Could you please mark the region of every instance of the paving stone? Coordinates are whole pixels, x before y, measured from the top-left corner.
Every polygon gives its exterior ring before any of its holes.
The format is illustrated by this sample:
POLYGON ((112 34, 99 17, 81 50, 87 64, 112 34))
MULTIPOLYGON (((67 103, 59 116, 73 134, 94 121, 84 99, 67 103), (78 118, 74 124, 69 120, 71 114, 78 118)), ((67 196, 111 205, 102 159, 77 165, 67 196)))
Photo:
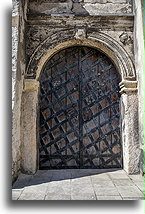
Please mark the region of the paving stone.
POLYGON ((96 185, 94 185, 94 189, 97 197, 100 196, 119 196, 119 194, 118 190, 114 187, 106 187, 108 186, 104 187, 99 187, 96 185))
POLYGON ((99 180, 104 181, 102 180, 106 181, 110 181, 109 180, 111 181, 110 177, 105 173, 101 173, 103 174, 92 175, 91 178, 92 182, 98 181, 99 180))
POLYGON ((123 200, 144 200, 144 198, 142 197, 131 197, 127 198, 129 197, 124 197, 123 200))
POLYGON ((104 186, 110 187, 114 187, 114 183, 110 180, 108 181, 102 180, 102 181, 97 179, 93 179, 92 182, 92 184, 96 186, 97 188, 97 186, 100 187, 106 187, 104 186))
POLYGON ((143 193, 135 186, 116 186, 119 192, 122 197, 129 197, 127 198, 132 197, 143 197, 143 193))
POLYGON ((22 192, 22 190, 12 190, 12 200, 18 200, 18 199, 20 196, 22 192))
POLYGON ((43 192, 40 193, 40 192, 35 193, 37 192, 23 192, 20 196, 18 200, 44 200, 45 197, 45 193, 43 192))
POLYGON ((52 193, 57 195, 58 193, 58 195, 61 194, 66 195, 70 195, 71 188, 70 184, 70 180, 63 180, 65 181, 61 180, 63 181, 53 181, 49 183, 48 182, 47 190, 47 194, 52 193))
POLYGON ((121 170, 117 170, 119 171, 109 172, 106 174, 112 179, 119 179, 120 180, 125 179, 129 179, 128 175, 124 172, 126 171, 121 170))
POLYGON ((75 186, 71 185, 71 193, 72 195, 76 195, 81 194, 79 195, 86 194, 94 194, 94 190, 92 186, 93 185, 73 185, 75 186))
POLYGON ((84 177, 76 178, 71 180, 71 184, 75 185, 76 184, 91 184, 91 180, 90 176, 86 176, 88 177, 84 177))
POLYGON ((126 179, 118 180, 120 179, 115 179, 111 181, 116 185, 114 186, 134 186, 134 184, 130 179, 126 179))
POLYGON ((142 181, 143 182, 144 181, 144 177, 142 175, 138 174, 139 175, 129 175, 130 178, 134 181, 142 181))
POLYGON ((143 193, 144 187, 144 182, 140 181, 134 181, 134 183, 143 193))
POLYGON ((120 197, 122 196, 97 196, 97 200, 124 200, 120 197))
POLYGON ((96 198, 95 194, 88 194, 84 193, 86 194, 79 194, 71 195, 71 200, 96 200, 96 198))
POLYGON ((46 187, 48 186, 44 184, 40 184, 38 185, 34 185, 25 187, 23 193, 27 192, 40 193, 45 193, 48 187, 46 187))
POLYGON ((71 196, 70 195, 58 194, 52 193, 50 193, 46 195, 45 200, 71 200, 71 196))

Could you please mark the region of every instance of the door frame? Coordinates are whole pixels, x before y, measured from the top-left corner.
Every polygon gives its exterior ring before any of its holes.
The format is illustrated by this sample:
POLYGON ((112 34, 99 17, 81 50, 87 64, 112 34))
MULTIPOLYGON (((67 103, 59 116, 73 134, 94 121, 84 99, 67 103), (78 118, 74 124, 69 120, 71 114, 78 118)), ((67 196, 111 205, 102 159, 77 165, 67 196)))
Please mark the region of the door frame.
MULTIPOLYGON (((22 144, 21 148, 22 154, 21 167, 23 172, 30 174, 35 173, 38 168, 38 148, 37 144, 38 140, 37 132, 38 110, 39 79, 40 74, 46 62, 50 58, 56 53, 62 49, 76 45, 81 45, 90 47, 95 48, 105 53, 113 62, 116 66, 118 71, 121 74, 122 80, 120 84, 121 102, 121 114, 122 122, 121 127, 123 151, 123 167, 126 172, 131 174, 139 172, 139 163, 140 147, 138 139, 138 105, 137 84, 135 72, 133 63, 126 51, 118 44, 112 39, 106 35, 99 33, 93 38, 69 39, 60 43, 58 40, 58 44, 54 43, 50 49, 45 50, 44 49, 36 65, 35 59, 36 55, 42 52, 42 45, 39 47, 30 60, 26 71, 26 75, 24 81, 24 88, 22 98, 22 124, 21 128, 22 144), (36 76, 32 78, 29 74, 29 69, 34 72, 34 63, 36 76)), ((46 44, 49 41, 45 40, 46 44)))

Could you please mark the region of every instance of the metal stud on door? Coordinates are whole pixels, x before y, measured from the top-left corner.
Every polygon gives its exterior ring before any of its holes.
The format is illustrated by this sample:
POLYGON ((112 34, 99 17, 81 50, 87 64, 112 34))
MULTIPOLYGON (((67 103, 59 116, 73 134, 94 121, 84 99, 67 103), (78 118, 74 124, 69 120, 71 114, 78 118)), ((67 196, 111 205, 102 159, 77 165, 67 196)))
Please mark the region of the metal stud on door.
POLYGON ((97 50, 87 47, 78 47, 72 47, 61 51, 52 57, 46 64, 41 74, 40 81, 40 94, 39 98, 40 114, 39 139, 39 165, 40 169, 82 168, 113 168, 122 167, 122 152, 120 134, 119 86, 120 77, 113 64, 107 56, 97 50))

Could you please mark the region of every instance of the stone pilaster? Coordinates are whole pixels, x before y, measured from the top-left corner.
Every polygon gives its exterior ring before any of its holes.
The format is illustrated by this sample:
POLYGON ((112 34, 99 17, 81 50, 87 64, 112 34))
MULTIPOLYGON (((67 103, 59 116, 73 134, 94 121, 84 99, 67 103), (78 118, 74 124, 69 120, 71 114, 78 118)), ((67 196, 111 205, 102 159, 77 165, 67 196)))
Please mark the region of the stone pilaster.
POLYGON ((25 80, 24 83, 24 89, 22 99, 22 145, 21 149, 22 155, 21 167, 22 171, 27 173, 29 174, 33 174, 36 172, 37 168, 37 110, 39 82, 35 80, 25 80))
POLYGON ((138 173, 139 171, 139 164, 140 146, 138 136, 138 101, 137 86, 137 82, 135 81, 124 81, 120 83, 121 91, 121 108, 122 128, 122 134, 123 154, 123 167, 126 172, 130 174, 138 173))

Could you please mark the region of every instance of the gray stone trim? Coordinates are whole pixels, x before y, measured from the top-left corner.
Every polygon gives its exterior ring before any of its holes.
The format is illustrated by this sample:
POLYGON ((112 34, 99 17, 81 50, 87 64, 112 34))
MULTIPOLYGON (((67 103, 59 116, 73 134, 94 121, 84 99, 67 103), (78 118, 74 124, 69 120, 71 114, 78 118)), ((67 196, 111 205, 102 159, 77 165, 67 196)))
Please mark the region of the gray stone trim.
POLYGON ((73 45, 84 45, 99 49, 108 55, 109 59, 110 57, 118 69, 122 77, 122 80, 126 79, 131 80, 135 80, 136 76, 133 63, 129 55, 126 51, 119 43, 109 36, 104 33, 99 32, 89 33, 86 38, 76 39, 75 37, 76 33, 73 29, 71 30, 67 30, 61 31, 58 33, 53 34, 45 39, 35 50, 31 57, 27 67, 25 78, 30 78, 32 79, 39 78, 40 72, 38 72, 40 64, 46 60, 54 54, 61 49, 72 46, 73 45), (51 53, 53 54, 48 54, 51 53))

